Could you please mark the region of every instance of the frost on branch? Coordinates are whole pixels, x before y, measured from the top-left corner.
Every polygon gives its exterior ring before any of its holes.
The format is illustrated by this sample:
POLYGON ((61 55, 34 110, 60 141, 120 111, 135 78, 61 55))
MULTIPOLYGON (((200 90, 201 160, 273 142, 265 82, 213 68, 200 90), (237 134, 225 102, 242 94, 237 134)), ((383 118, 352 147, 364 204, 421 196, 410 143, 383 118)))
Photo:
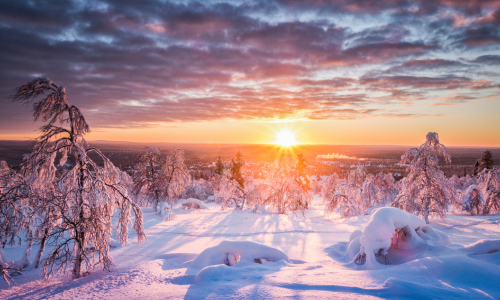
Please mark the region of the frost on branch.
POLYGON ((422 216, 427 224, 429 223, 429 216, 444 218, 447 209, 451 199, 453 199, 455 194, 455 190, 453 186, 447 179, 439 168, 438 162, 439 162, 438 156, 443 156, 446 163, 451 163, 451 157, 445 146, 440 144, 438 134, 433 132, 429 132, 426 137, 426 142, 418 148, 409 149, 401 158, 401 164, 410 163, 410 166, 406 170, 410 173, 405 177, 401 183, 401 188, 396 200, 391 205, 414 214, 418 216, 422 216))
POLYGON ((33 114, 36 120, 41 119, 47 123, 41 127, 41 134, 36 140, 32 152, 23 161, 22 170, 23 176, 29 184, 30 188, 47 197, 40 197, 39 215, 43 217, 37 232, 53 248, 44 263, 44 274, 47 276, 53 273, 54 269, 63 272, 69 264, 73 265, 73 277, 77 278, 86 273, 100 263, 106 271, 114 264, 109 254, 108 241, 113 230, 111 223, 113 212, 118 211, 120 220, 114 230, 118 231, 122 246, 127 243, 128 225, 131 224, 130 215, 132 211, 136 219, 132 227, 141 243, 146 237, 142 223, 142 211, 129 197, 126 190, 120 183, 120 171, 97 149, 88 146, 83 136, 90 131, 85 119, 77 107, 70 105, 64 88, 46 78, 38 78, 18 88, 14 96, 14 101, 20 101, 29 104, 33 103, 33 114), (73 166, 59 174, 56 167, 56 158, 60 154, 62 158, 58 163, 63 165, 69 156, 75 161, 73 166), (99 158, 97 162, 90 158, 91 153, 99 158), (82 263, 86 270, 82 271, 82 263))

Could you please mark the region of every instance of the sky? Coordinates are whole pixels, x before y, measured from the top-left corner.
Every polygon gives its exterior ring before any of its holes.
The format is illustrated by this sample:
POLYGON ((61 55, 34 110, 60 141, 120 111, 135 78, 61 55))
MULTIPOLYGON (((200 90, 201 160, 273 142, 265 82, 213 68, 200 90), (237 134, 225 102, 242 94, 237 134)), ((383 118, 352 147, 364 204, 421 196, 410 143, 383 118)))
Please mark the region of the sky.
POLYGON ((415 145, 424 142, 428 131, 438 132, 443 144, 453 146, 500 146, 500 0, 455 0, 412 1, 408 0, 214 1, 8 1, 0 1, 0 139, 25 139, 37 137, 40 122, 34 123, 30 108, 11 100, 15 88, 38 77, 47 77, 66 88, 70 103, 79 107, 90 125, 88 140, 112 140, 146 142, 197 143, 272 143, 281 129, 294 131, 300 143, 327 144, 415 145))

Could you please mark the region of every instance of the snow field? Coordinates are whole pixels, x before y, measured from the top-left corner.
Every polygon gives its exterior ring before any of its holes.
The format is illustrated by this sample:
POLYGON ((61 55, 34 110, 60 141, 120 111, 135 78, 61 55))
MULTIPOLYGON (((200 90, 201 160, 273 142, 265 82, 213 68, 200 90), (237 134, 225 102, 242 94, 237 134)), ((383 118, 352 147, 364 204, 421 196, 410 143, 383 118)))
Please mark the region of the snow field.
MULTIPOLYGON (((143 208, 147 240, 141 245, 137 244, 134 234, 129 235, 129 245, 112 249, 111 253, 116 266, 111 273, 97 269, 89 276, 74 280, 67 276, 56 276, 49 281, 41 281, 41 269, 27 271, 21 276, 14 277, 18 285, 8 288, 4 282, 0 283, 0 299, 66 299, 70 298, 87 299, 225 299, 279 299, 283 298, 356 299, 395 298, 428 299, 491 299, 500 298, 498 283, 500 276, 500 215, 476 216, 449 214, 445 220, 431 220, 430 227, 449 236, 452 245, 440 246, 428 242, 426 246, 397 261, 395 252, 389 251, 390 265, 381 265, 372 270, 359 267, 346 258, 349 242, 361 237, 376 214, 342 219, 326 218, 323 214, 323 207, 317 199, 306 213, 306 218, 292 216, 252 213, 252 209, 220 211, 220 205, 208 203, 206 210, 174 208, 175 218, 165 222, 149 208, 143 208), (261 250, 281 254, 288 258, 265 264, 254 263, 251 258, 262 257, 261 250), (213 253, 240 253, 239 259, 232 267, 211 258, 213 253), (246 250, 254 254, 244 258, 246 250), (264 245, 252 248, 253 243, 264 245), (238 242, 233 244, 224 241, 238 242)), ((22 258, 23 248, 6 247, 7 257, 18 260, 22 258)), ((418 220, 411 220, 400 224, 420 225, 418 220)), ((395 217, 393 224, 400 220, 395 217)))

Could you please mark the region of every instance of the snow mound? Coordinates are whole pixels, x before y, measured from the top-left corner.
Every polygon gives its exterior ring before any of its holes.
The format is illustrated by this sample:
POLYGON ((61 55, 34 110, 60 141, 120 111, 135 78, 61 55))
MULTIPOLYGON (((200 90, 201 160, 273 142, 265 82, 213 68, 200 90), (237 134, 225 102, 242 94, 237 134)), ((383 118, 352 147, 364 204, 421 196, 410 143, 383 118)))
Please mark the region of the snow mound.
POLYGON ((387 256, 390 248, 397 252, 415 252, 428 250, 429 246, 447 246, 451 243, 447 235, 426 225, 425 221, 419 218, 414 215, 396 208, 388 207, 384 207, 376 210, 371 216, 369 222, 362 233, 358 232, 352 233, 346 254, 347 258, 354 261, 358 265, 364 265, 368 269, 376 269, 381 267, 380 263, 389 264, 387 256))
POLYGON ((287 263, 282 260, 271 265, 261 265, 246 261, 240 261, 232 267, 225 265, 218 265, 205 267, 195 276, 194 283, 200 283, 214 281, 227 281, 256 280, 260 279, 267 273, 278 271, 281 267, 285 266, 287 263))
POLYGON ((253 211, 254 213, 269 214, 274 214, 273 212, 265 208, 267 207, 263 206, 260 206, 256 204, 256 205, 253 211))
POLYGON ((207 206, 203 204, 203 202, 197 199, 193 198, 189 198, 185 200, 184 200, 181 205, 183 209, 208 209, 208 207, 207 206))
POLYGON ((279 250, 268 246, 248 241, 222 241, 219 245, 206 249, 195 258, 190 265, 191 268, 201 269, 208 266, 224 264, 231 267, 240 261, 245 261, 253 263, 258 263, 262 264, 266 262, 276 262, 282 260, 290 262, 286 254, 279 250))
POLYGON ((500 240, 487 240, 483 239, 478 241, 477 242, 470 245, 464 247, 466 251, 473 255, 488 254, 499 252, 500 252, 500 240))

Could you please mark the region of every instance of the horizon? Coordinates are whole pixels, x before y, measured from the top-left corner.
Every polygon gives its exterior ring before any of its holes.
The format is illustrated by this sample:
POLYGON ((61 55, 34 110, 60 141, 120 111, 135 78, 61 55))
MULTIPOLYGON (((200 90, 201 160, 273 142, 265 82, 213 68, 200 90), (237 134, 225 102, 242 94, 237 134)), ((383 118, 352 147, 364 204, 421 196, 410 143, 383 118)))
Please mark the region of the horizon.
MULTIPOLYGON (((119 143, 152 144, 161 144, 184 145, 220 145, 243 146, 272 146, 280 148, 290 148, 304 146, 337 146, 380 147, 417 147, 420 145, 390 144, 325 144, 315 143, 317 144, 310 143, 308 144, 304 143, 300 143, 290 146, 281 146, 274 143, 232 143, 226 142, 228 143, 192 142, 173 142, 155 141, 151 142, 147 141, 138 141, 116 140, 92 140, 86 139, 87 142, 119 143)), ((444 145, 448 148, 463 148, 492 149, 500 149, 500 146, 486 146, 480 145, 476 146, 460 145, 444 145)), ((32 141, 35 139, 0 139, 0 142, 27 142, 32 141)))

